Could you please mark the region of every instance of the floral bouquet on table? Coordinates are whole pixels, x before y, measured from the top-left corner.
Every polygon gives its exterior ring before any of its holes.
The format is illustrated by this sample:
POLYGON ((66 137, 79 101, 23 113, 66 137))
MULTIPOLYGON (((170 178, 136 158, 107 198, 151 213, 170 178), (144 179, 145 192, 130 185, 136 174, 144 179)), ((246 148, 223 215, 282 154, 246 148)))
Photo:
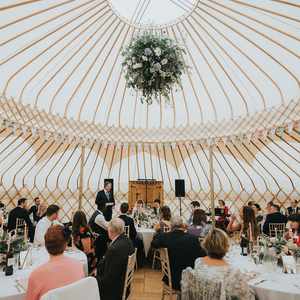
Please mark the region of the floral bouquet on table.
POLYGON ((148 32, 146 32, 138 36, 122 51, 123 61, 122 65, 124 69, 127 86, 141 92, 142 93, 141 102, 145 102, 150 105, 153 101, 153 97, 159 101, 161 96, 168 100, 173 86, 180 86, 181 82, 181 77, 187 68, 187 66, 184 61, 183 56, 185 53, 185 49, 177 44, 175 41, 168 37, 155 34, 148 32))
POLYGON ((154 216, 153 211, 151 208, 146 207, 142 209, 144 210, 136 210, 133 215, 135 222, 139 227, 149 228, 153 228, 153 227, 157 222, 157 218, 154 216))

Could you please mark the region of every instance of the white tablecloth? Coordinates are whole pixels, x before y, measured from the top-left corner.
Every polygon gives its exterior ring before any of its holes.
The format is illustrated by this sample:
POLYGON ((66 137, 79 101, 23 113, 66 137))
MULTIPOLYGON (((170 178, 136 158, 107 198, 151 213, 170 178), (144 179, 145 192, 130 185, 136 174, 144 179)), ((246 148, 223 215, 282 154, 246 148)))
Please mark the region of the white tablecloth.
POLYGON ((241 256, 239 247, 232 249, 229 254, 227 258, 230 263, 233 267, 238 268, 244 272, 255 272, 259 274, 256 278, 250 281, 249 284, 254 290, 259 300, 300 300, 300 274, 285 274, 278 268, 274 271, 270 271, 263 265, 255 265, 252 260, 250 256, 241 256))
POLYGON ((137 228, 138 236, 139 238, 143 240, 144 248, 146 257, 147 257, 151 244, 151 243, 153 239, 154 233, 155 235, 155 231, 154 229, 144 228, 137 228))
MULTIPOLYGON (((17 287, 17 281, 19 281, 23 287, 27 288, 27 282, 31 271, 40 265, 46 262, 50 258, 45 248, 41 248, 39 249, 34 249, 32 255, 33 266, 24 268, 23 270, 19 270, 14 267, 14 274, 11 276, 5 276, 4 272, 0 272, 0 300, 23 300, 25 296, 25 289, 21 288, 22 287, 17 287)), ((74 251, 66 251, 65 254, 67 256, 73 258, 82 262, 83 264, 86 275, 87 275, 88 266, 87 265, 87 259, 86 255, 82 252, 78 250, 74 251)))

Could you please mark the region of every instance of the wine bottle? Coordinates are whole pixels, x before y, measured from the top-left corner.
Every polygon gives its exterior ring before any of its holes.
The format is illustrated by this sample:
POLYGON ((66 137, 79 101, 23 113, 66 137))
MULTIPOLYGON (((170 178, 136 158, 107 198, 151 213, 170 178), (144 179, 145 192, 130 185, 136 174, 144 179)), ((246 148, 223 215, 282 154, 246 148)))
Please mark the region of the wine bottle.
POLYGON ((8 245, 6 257, 5 275, 5 276, 9 276, 13 275, 14 256, 13 251, 11 247, 11 243, 9 238, 8 243, 8 245))
POLYGON ((246 256, 248 255, 248 250, 249 242, 245 235, 246 234, 242 234, 240 243, 241 249, 241 255, 246 256))

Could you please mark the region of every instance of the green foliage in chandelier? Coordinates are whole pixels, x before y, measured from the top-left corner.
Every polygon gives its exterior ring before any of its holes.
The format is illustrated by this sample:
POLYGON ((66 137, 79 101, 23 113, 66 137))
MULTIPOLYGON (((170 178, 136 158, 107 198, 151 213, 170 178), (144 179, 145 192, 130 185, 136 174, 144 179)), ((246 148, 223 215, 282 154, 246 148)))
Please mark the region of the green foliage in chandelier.
POLYGON ((173 87, 180 86, 182 74, 186 71, 187 67, 184 61, 185 49, 179 45, 169 37, 156 35, 146 32, 139 36, 138 36, 122 51, 123 61, 122 65, 124 69, 127 86, 142 93, 141 101, 150 104, 153 102, 153 98, 159 100, 161 96, 169 100, 169 96, 173 87))

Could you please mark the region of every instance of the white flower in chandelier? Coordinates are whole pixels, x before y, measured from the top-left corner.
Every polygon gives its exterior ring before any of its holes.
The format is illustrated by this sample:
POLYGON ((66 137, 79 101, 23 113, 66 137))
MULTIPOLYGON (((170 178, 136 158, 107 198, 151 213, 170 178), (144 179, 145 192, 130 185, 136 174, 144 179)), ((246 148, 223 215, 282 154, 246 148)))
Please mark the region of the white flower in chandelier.
POLYGON ((128 60, 127 63, 128 66, 131 66, 132 64, 132 60, 128 60))
POLYGON ((159 71, 161 68, 161 64, 159 63, 155 63, 153 66, 153 67, 155 71, 159 71))
POLYGON ((152 50, 149 48, 145 48, 144 53, 146 56, 150 56, 152 54, 152 50))
POLYGON ((160 56, 162 52, 160 48, 158 47, 154 49, 155 55, 159 57, 160 56))
POLYGON ((142 59, 144 61, 148 61, 148 60, 147 56, 144 56, 143 54, 142 59))
POLYGON ((161 65, 166 65, 168 63, 168 59, 166 58, 165 58, 161 60, 161 65))
POLYGON ((153 68, 151 68, 149 69, 150 73, 155 73, 155 69, 153 68))
POLYGON ((143 64, 141 63, 137 63, 133 65, 133 69, 137 69, 142 68, 143 64))
POLYGON ((160 74, 162 78, 165 78, 166 76, 166 72, 162 71, 160 71, 160 74))

